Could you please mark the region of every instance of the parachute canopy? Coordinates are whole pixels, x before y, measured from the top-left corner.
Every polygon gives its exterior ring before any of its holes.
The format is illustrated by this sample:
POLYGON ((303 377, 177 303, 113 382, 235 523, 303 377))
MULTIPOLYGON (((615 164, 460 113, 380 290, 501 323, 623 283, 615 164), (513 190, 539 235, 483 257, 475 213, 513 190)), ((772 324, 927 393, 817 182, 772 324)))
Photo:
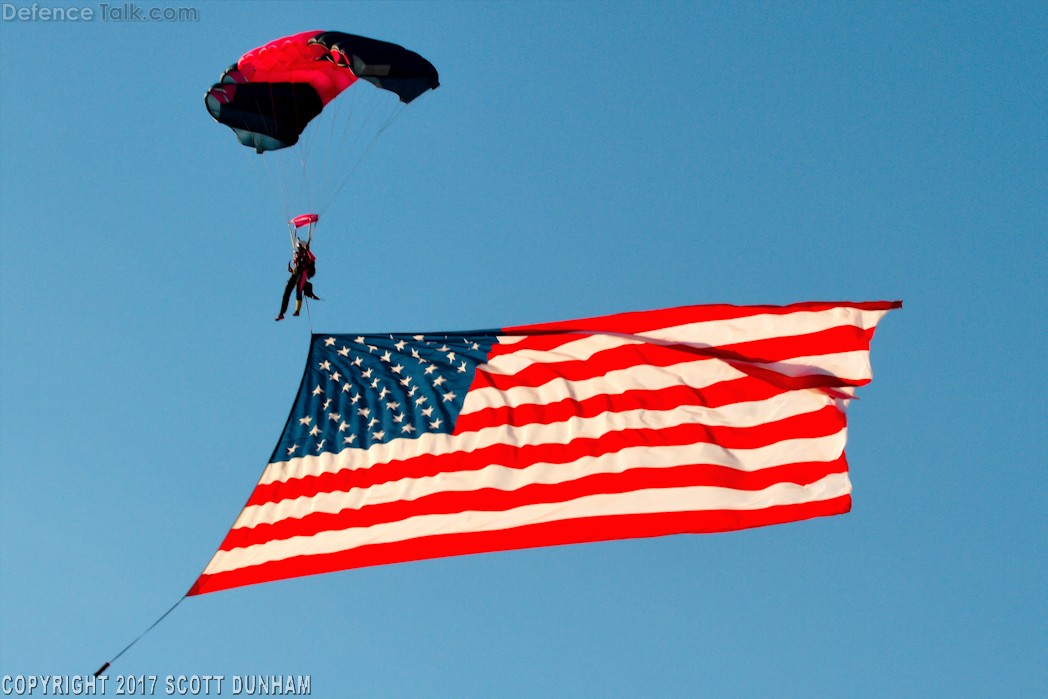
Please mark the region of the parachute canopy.
POLYGON ((289 147, 295 144, 308 124, 330 102, 360 79, 397 95, 405 104, 439 85, 439 76, 433 65, 419 54, 392 43, 340 32, 326 31, 309 31, 276 40, 250 51, 223 73, 220 81, 212 86, 205 95, 205 104, 213 118, 232 129, 243 145, 255 148, 258 153, 289 147))

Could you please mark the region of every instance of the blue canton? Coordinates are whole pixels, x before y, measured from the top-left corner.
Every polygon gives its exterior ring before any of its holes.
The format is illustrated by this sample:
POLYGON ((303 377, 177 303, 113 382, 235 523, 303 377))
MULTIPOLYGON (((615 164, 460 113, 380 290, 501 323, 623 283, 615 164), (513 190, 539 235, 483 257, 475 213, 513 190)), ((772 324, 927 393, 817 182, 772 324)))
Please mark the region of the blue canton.
POLYGON ((291 414, 271 460, 275 462, 351 448, 366 449, 373 445, 399 439, 413 439, 427 433, 451 433, 478 365, 485 362, 496 337, 490 331, 448 335, 314 335, 304 376, 291 414))

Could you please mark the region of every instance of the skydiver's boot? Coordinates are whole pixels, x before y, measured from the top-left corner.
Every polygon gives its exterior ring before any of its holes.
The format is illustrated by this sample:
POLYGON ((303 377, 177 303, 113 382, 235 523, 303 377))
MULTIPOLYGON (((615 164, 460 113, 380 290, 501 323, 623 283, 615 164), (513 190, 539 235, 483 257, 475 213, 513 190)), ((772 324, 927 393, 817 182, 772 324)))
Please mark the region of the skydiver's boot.
POLYGON ((275 321, 280 321, 284 319, 284 315, 282 313, 275 318, 275 321))
POLYGON ((293 316, 299 316, 302 303, 301 299, 296 299, 296 303, 295 310, 293 314, 293 316))

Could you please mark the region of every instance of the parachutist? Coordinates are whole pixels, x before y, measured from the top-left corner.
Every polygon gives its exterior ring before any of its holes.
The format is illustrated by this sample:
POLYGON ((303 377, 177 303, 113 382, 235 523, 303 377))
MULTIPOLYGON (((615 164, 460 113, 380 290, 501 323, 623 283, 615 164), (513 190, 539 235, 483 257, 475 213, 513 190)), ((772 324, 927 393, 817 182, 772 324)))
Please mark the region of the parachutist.
POLYGON ((296 289, 296 305, 293 315, 297 317, 300 313, 303 296, 316 300, 321 300, 314 293, 312 284, 309 280, 316 274, 316 257, 310 250, 310 242, 296 239, 296 249, 293 261, 288 264, 288 269, 290 276, 284 290, 279 315, 274 319, 278 321, 283 320, 288 306, 292 289, 296 289))

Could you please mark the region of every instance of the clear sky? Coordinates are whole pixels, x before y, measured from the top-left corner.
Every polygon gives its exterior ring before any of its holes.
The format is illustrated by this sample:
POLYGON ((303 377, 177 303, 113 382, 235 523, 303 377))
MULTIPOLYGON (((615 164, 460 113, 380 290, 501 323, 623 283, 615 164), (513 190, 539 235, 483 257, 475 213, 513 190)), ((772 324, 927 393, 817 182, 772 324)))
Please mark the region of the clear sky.
POLYGON ((236 517, 278 439, 301 376, 311 333, 476 329, 686 304, 902 299, 906 306, 882 321, 871 352, 875 377, 849 412, 854 509, 843 516, 723 535, 669 537, 450 558, 303 578, 190 598, 117 661, 109 675, 126 674, 167 675, 310 675, 313 696, 569 696, 1042 697, 1048 694, 1045 339, 1048 214, 1048 5, 1042 2, 616 2, 210 3, 138 4, 139 8, 193 7, 197 22, 135 22, 93 21, 18 21, 0 21, 0 675, 92 673, 186 592, 236 517), (394 41, 422 53, 439 68, 442 86, 398 115, 327 209, 315 241, 319 267, 311 316, 274 323, 288 255, 286 208, 272 171, 204 110, 202 94, 241 53, 281 35, 330 28, 394 41))

